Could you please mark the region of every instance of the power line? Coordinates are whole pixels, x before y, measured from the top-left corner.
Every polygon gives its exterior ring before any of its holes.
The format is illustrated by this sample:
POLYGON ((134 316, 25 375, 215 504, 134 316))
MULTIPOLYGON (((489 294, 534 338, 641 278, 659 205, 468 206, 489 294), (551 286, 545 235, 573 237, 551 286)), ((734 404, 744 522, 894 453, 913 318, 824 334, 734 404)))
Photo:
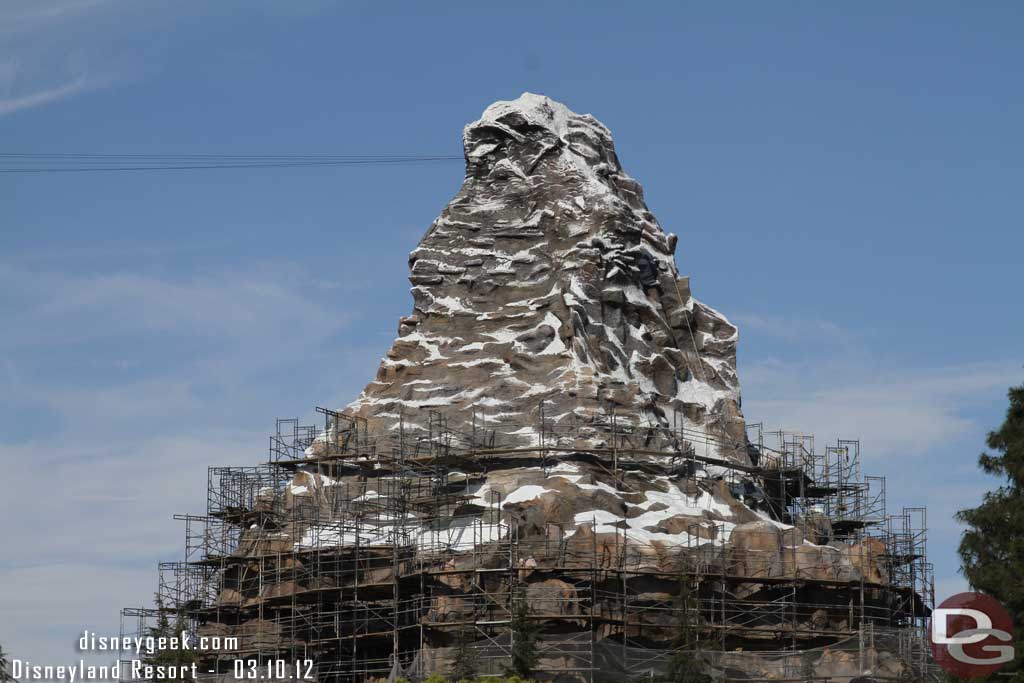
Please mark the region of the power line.
POLYGON ((152 154, 130 153, 113 154, 109 153, 24 153, 0 152, 1 158, 45 159, 61 158, 74 159, 163 159, 228 159, 251 160, 271 159, 282 160, 348 160, 371 159, 399 159, 433 157, 458 158, 450 155, 398 154, 345 155, 325 154, 263 154, 259 155, 247 154, 152 154))
POLYGON ((24 153, 0 152, 0 173, 46 173, 189 170, 263 168, 282 168, 426 163, 462 160, 462 156, 451 155, 261 155, 193 154, 105 154, 83 153, 24 153))

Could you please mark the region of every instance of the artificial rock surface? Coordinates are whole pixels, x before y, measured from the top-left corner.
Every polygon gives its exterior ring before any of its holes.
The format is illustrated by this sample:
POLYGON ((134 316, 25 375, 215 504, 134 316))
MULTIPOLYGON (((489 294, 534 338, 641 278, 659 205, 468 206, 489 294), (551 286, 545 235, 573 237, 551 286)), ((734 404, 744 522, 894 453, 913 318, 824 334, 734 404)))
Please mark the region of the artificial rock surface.
POLYGON ((608 129, 590 115, 579 115, 549 98, 527 93, 514 101, 494 103, 462 133, 467 172, 461 189, 436 219, 409 258, 414 309, 399 325, 399 334, 373 380, 347 410, 370 420, 370 430, 394 429, 403 415, 407 425, 422 424, 428 408, 445 411, 455 420, 475 412, 482 423, 518 429, 524 443, 534 441, 540 403, 555 427, 617 412, 626 423, 668 426, 682 424, 740 441, 744 438, 736 365, 737 329, 724 316, 693 298, 687 278, 680 276, 674 257, 677 236, 665 233, 646 205, 641 186, 622 170, 608 129))

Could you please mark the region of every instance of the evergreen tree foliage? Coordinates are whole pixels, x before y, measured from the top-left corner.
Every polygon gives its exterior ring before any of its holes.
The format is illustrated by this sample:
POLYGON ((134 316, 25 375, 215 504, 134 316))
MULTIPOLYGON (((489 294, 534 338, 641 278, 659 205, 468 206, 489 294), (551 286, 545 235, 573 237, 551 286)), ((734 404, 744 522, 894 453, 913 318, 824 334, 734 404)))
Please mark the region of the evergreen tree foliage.
POLYGON ((1005 666, 999 673, 1017 672, 1011 680, 1002 675, 1000 679, 1024 683, 1024 385, 1009 389, 1009 405, 1005 420, 998 430, 988 433, 987 445, 995 454, 983 453, 979 458, 979 466, 986 473, 1000 478, 1003 482, 1001 486, 985 494, 979 507, 960 511, 956 518, 967 526, 959 547, 963 573, 973 589, 993 596, 1007 608, 1014 620, 1016 661, 1005 666))
POLYGON ((476 675, 476 661, 473 653, 469 646, 469 640, 464 630, 460 629, 453 663, 452 680, 456 682, 467 681, 472 681, 476 675))
POLYGON ((511 621, 512 645, 511 663, 506 669, 506 675, 527 679, 533 677, 539 658, 537 647, 537 641, 540 630, 539 622, 530 618, 531 613, 525 596, 525 586, 516 591, 519 595, 513 597, 513 601, 511 621))
POLYGON ((670 661, 667 679, 667 683, 712 683, 712 679, 705 671, 705 664, 702 654, 702 645, 699 635, 699 612, 694 593, 685 574, 681 576, 679 594, 677 598, 677 605, 680 616, 674 645, 675 651, 670 661))
MULTIPOLYGON (((178 638, 179 645, 187 632, 187 621, 183 609, 171 610, 164 605, 161 597, 157 594, 155 601, 159 616, 156 626, 150 628, 148 635, 154 638, 178 638), (169 616, 173 612, 173 624, 169 616)), ((190 666, 199 659, 194 649, 168 648, 158 649, 152 654, 148 654, 142 659, 146 665, 172 667, 190 666)))

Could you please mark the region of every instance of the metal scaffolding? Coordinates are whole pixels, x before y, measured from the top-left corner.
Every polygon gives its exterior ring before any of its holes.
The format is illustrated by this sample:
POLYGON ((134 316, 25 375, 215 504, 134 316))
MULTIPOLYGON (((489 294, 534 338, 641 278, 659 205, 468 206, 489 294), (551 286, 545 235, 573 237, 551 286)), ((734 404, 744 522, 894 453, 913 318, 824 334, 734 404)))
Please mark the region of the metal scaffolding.
POLYGON ((344 683, 448 672, 457 658, 472 660, 478 674, 499 674, 508 663, 524 619, 538 624, 539 676, 558 680, 597 681, 647 680, 664 672, 681 649, 730 680, 728 672, 758 670, 763 676, 741 680, 814 680, 815 661, 843 655, 861 671, 877 668, 884 652, 907 680, 927 680, 934 674, 922 635, 934 598, 923 507, 886 512, 884 480, 861 477, 859 442, 841 440, 819 452, 812 437, 749 426, 747 441, 737 443, 687 428, 676 418, 672 428, 621 425, 615 415, 555 427, 540 408, 536 425, 496 425, 475 413, 458 432, 439 411, 387 434, 371 434, 364 421, 318 407, 323 427, 300 425, 298 419, 278 420, 267 462, 253 467, 209 467, 206 514, 175 516, 185 525, 185 553, 181 561, 161 564, 157 608, 122 610, 122 634, 150 633, 162 612, 186 619, 190 633, 237 637, 236 649, 201 653, 202 669, 229 676, 235 660, 314 660, 317 680, 344 683), (685 545, 643 544, 622 533, 526 523, 517 509, 504 507, 498 494, 483 507, 473 495, 490 472, 521 467, 553 468, 572 460, 596 468, 628 492, 636 473, 658 472, 695 487, 710 469, 733 498, 765 512, 764 538, 709 520, 689 526, 685 545))

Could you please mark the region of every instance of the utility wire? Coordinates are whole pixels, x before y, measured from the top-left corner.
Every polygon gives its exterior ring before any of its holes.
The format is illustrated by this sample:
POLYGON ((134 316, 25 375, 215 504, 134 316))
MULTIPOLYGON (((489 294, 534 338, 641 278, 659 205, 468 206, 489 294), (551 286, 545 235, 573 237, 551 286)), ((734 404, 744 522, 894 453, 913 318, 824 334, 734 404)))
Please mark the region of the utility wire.
POLYGON ((0 152, 0 157, 6 158, 39 159, 65 158, 70 159, 124 159, 129 158, 142 159, 194 159, 199 158, 216 160, 221 159, 243 159, 314 160, 382 159, 399 159, 446 156, 451 155, 423 155, 399 154, 391 155, 383 154, 361 155, 307 154, 267 154, 263 155, 241 154, 151 154, 129 153, 118 154, 102 153, 22 153, 0 152))
POLYGON ((317 167, 329 166, 401 164, 443 162, 461 160, 463 156, 449 155, 237 155, 215 154, 149 154, 23 153, 0 152, 0 173, 58 173, 81 172, 139 171, 317 167))

